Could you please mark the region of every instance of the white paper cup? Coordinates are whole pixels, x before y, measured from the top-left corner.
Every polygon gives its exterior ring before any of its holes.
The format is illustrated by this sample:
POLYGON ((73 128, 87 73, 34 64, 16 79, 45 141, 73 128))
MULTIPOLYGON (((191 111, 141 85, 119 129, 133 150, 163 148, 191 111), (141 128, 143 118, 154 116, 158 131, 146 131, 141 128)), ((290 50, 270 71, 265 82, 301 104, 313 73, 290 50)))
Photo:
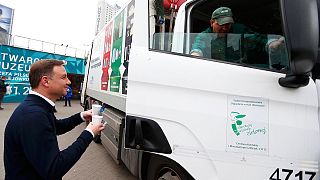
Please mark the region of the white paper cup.
POLYGON ((100 115, 100 110, 102 106, 97 104, 93 104, 92 107, 92 115, 100 115))
POLYGON ((92 118, 92 123, 96 124, 101 123, 102 123, 103 116, 93 115, 92 118))

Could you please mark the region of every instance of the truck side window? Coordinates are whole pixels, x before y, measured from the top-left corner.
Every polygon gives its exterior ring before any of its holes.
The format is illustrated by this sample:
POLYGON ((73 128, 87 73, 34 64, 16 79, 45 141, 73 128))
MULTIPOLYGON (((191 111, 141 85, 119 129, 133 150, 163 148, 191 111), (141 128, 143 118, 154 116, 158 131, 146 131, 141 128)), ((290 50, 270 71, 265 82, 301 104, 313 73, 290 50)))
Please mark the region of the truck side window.
POLYGON ((184 32, 190 33, 178 33, 174 31, 175 26, 184 26, 184 24, 175 24, 171 21, 167 22, 166 14, 162 17, 157 16, 157 12, 153 17, 156 25, 158 20, 158 28, 153 28, 150 25, 150 49, 154 49, 169 52, 182 53, 180 54, 195 57, 202 57, 199 59, 225 62, 259 68, 282 72, 288 71, 289 67, 288 55, 282 30, 280 7, 279 1, 273 1, 261 0, 263 1, 247 0, 245 4, 243 1, 232 0, 225 3, 223 2, 207 0, 196 2, 189 7, 190 16, 187 16, 185 23, 189 25, 184 32), (183 39, 183 46, 177 44, 182 43, 181 39, 183 39), (173 24, 173 28, 166 27, 173 24))

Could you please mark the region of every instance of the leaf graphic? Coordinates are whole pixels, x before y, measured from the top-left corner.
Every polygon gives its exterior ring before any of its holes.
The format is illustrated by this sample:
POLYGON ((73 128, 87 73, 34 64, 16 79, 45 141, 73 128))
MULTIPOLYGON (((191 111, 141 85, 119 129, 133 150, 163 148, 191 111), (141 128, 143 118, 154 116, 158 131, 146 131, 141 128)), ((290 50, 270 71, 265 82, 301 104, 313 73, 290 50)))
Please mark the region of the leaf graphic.
POLYGON ((247 115, 238 115, 236 116, 235 117, 235 118, 239 119, 242 118, 243 118, 247 115))
POLYGON ((236 125, 237 124, 232 124, 231 127, 232 125, 232 129, 234 133, 238 136, 241 134, 239 133, 237 128, 236 125))

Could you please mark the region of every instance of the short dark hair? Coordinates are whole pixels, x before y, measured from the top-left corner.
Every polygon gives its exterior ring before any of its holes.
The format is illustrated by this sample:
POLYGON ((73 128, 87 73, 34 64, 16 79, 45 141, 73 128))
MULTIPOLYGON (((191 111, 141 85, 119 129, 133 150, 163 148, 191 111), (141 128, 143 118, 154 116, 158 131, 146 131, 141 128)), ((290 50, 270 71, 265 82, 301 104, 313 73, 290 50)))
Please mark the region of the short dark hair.
POLYGON ((36 61, 36 62, 32 64, 30 69, 29 76, 29 81, 32 89, 38 87, 40 82, 41 78, 46 75, 47 76, 52 76, 54 67, 56 66, 60 66, 65 65, 64 61, 57 60, 51 59, 44 59, 42 60, 36 61))

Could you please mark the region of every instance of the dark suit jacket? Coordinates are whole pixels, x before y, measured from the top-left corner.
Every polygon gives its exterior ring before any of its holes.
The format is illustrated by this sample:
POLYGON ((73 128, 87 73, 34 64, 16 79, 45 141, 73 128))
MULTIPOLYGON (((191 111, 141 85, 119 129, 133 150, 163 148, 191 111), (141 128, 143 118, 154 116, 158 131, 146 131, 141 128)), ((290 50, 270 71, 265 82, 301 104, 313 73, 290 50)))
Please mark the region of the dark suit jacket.
POLYGON ((57 135, 63 134, 71 130, 76 126, 83 122, 79 113, 62 120, 57 120, 53 113, 53 108, 49 103, 39 96, 31 94, 27 96, 25 100, 16 108, 8 122, 5 129, 4 146, 4 154, 5 176, 6 180, 13 180, 26 179, 30 180, 43 179, 62 179, 62 177, 79 159, 93 139, 92 134, 85 129, 73 144, 60 152, 57 140, 57 135))

